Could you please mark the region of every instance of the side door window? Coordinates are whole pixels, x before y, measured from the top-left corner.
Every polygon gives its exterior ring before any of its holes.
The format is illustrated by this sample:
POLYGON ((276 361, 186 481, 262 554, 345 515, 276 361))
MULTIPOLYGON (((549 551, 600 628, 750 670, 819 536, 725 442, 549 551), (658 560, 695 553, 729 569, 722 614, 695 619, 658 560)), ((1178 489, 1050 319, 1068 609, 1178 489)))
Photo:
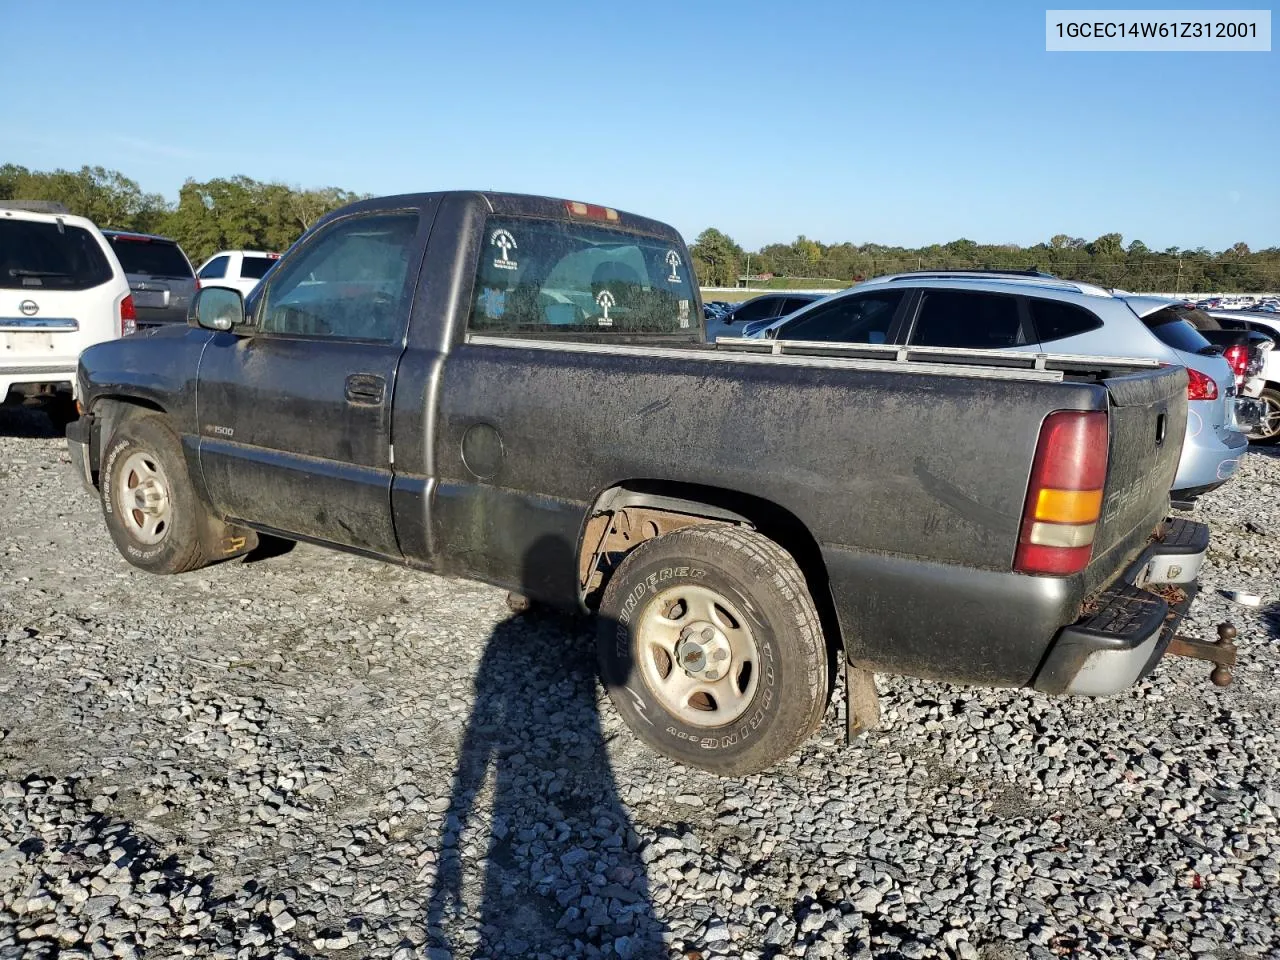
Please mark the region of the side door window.
POLYGON ((776 316, 780 298, 769 297, 756 300, 747 303, 733 312, 733 322, 738 323, 747 323, 776 316))
POLYGON ((215 257, 200 270, 199 275, 200 279, 219 279, 225 277, 229 259, 226 255, 215 257))
POLYGON ((787 298, 783 303, 780 314, 784 316, 796 312, 814 301, 810 299, 804 298, 787 298))
POLYGON ((1004 349, 1028 345, 1034 341, 1024 328, 1017 296, 962 290, 925 290, 909 341, 910 345, 981 349, 1004 349))
POLYGON ((807 341, 882 344, 892 342, 894 323, 905 296, 904 290, 887 290, 864 294, 842 297, 815 307, 782 326, 777 333, 777 339, 807 341))
POLYGON ((257 330, 264 335, 288 337, 322 337, 327 339, 389 342, 403 336, 409 296, 409 261, 418 224, 417 213, 388 213, 345 218, 334 223, 277 270, 269 281, 256 314, 257 330))

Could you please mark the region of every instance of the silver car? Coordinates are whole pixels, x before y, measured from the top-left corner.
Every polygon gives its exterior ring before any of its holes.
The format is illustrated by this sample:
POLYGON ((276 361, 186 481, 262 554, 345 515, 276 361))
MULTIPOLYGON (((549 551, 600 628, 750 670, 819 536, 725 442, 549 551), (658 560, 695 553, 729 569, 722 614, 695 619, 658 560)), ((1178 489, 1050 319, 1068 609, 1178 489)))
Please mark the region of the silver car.
POLYGON ((198 285, 192 265, 178 244, 170 238, 117 230, 102 230, 103 234, 114 250, 128 279, 139 328, 169 323, 186 323, 189 307, 198 285))
POLYGON ((1181 505, 1227 481, 1235 473, 1248 442, 1235 421, 1235 376, 1229 364, 1182 316, 1185 306, 1172 299, 1130 295, 1034 272, 922 272, 879 277, 806 307, 774 323, 757 334, 776 339, 988 349, 1154 359, 1188 368, 1188 424, 1172 495, 1181 505))

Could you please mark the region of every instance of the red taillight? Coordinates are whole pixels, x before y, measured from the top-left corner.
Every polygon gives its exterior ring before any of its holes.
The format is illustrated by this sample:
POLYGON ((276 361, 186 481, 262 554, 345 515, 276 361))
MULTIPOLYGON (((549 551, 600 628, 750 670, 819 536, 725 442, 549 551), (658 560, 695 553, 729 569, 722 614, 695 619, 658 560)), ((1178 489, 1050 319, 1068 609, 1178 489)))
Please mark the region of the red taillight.
POLYGON ((1188 378, 1188 399, 1193 401, 1200 400, 1215 400, 1218 396, 1217 384, 1210 377, 1188 366, 1187 370, 1188 378))
POLYGON ((1057 411, 1047 416, 1040 430, 1014 563, 1014 570, 1025 574, 1068 575, 1084 570, 1090 560, 1097 523, 1100 516, 1108 462, 1109 428, 1106 412, 1057 411))
POLYGON ((194 291, 197 292, 201 289, 201 283, 198 277, 194 281, 194 291))
POLYGON ((121 337, 135 333, 137 328, 137 317, 135 303, 130 293, 120 303, 119 308, 121 337))
POLYGON ((616 210, 598 205, 571 201, 566 201, 565 206, 567 211, 571 216, 610 221, 619 221, 619 215, 616 210))
POLYGON ((1241 345, 1234 345, 1224 349, 1224 356, 1235 374, 1238 384, 1242 384, 1248 373, 1249 359, 1247 346, 1241 345))

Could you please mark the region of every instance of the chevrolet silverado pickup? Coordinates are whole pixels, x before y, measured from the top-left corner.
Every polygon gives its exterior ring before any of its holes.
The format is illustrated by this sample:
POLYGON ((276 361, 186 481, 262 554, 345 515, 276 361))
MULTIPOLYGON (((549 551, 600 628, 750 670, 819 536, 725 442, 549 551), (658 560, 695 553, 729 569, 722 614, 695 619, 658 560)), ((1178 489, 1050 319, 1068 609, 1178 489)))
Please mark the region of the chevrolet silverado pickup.
POLYGON ((364 200, 325 217, 296 243, 246 302, 236 290, 203 288, 186 324, 87 349, 77 371, 84 415, 67 433, 74 464, 100 498, 107 528, 126 561, 153 573, 176 574, 251 551, 259 534, 301 540, 505 588, 519 597, 595 614, 601 677, 620 713, 640 738, 668 756, 728 776, 764 769, 795 751, 820 723, 843 669, 851 733, 877 721, 876 672, 980 685, 1029 686, 1049 694, 1114 695, 1146 675, 1162 657, 1191 599, 1209 535, 1203 525, 1166 516, 1187 413, 1187 373, 1152 361, 769 341, 705 342, 703 311, 687 248, 670 226, 593 204, 497 193, 447 192, 364 200))

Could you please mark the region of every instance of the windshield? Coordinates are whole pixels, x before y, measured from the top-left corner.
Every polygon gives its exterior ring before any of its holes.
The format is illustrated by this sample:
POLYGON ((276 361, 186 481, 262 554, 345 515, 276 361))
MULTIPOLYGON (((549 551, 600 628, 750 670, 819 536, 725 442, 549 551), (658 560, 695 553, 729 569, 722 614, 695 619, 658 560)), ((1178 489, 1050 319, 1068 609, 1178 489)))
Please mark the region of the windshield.
POLYGON ((0 289, 37 289, 84 290, 107 282, 112 277, 112 268, 103 250, 94 236, 85 229, 64 224, 0 218, 0 289))
POLYGON ((697 297, 684 245, 608 227, 571 222, 510 218, 489 218, 485 228, 484 243, 473 292, 469 328, 484 333, 680 334, 698 331, 697 297))
POLYGON ((107 235, 107 239, 111 244, 126 274, 159 277, 189 279, 194 276, 191 266, 176 243, 166 240, 107 235))

